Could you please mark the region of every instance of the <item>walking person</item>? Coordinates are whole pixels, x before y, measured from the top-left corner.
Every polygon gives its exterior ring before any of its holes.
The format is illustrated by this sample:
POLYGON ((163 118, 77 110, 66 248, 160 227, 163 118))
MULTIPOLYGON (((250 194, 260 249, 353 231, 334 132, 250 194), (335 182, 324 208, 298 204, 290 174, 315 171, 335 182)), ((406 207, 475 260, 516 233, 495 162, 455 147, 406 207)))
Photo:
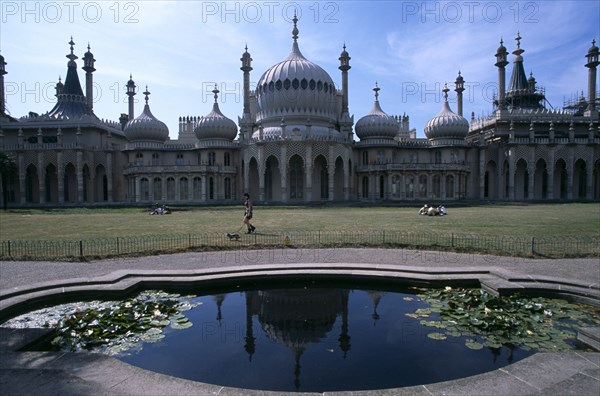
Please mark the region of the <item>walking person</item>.
POLYGON ((248 193, 244 193, 244 216, 243 223, 246 224, 247 228, 247 232, 248 234, 253 233, 256 229, 250 222, 251 217, 252 218, 253 207, 248 193))

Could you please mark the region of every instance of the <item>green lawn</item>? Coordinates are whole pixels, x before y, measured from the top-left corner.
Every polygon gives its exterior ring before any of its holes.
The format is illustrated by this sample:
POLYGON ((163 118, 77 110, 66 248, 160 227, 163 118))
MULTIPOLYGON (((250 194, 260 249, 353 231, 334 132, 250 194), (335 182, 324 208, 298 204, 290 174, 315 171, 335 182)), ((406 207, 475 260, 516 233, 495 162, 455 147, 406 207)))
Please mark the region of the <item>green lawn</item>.
MULTIPOLYGON (((449 215, 441 217, 417 216, 419 207, 347 207, 255 206, 253 222, 259 232, 271 233, 323 231, 382 231, 429 232, 530 237, 556 237, 565 236, 600 237, 600 203, 549 204, 516 205, 500 204, 447 208, 449 215)), ((102 209, 92 209, 16 210, 0 211, 0 240, 25 240, 84 239, 104 237, 127 237, 140 235, 224 233, 238 230, 242 224, 243 208, 239 206, 175 208, 172 215, 151 216, 142 208, 102 209)))

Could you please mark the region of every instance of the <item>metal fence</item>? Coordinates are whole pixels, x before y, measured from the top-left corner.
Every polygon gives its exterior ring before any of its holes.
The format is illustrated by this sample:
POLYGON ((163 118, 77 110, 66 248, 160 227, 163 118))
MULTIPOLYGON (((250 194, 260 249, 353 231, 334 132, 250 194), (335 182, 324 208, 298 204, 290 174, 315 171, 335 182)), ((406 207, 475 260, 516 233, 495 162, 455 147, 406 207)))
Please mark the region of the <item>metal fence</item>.
POLYGON ((71 240, 2 240, 0 247, 0 260, 81 260, 132 255, 147 255, 188 251, 238 249, 255 249, 281 247, 293 248, 346 247, 387 247, 485 253, 491 254, 524 257, 546 257, 553 258, 576 257, 600 257, 600 239, 592 237, 551 237, 547 238, 446 233, 386 231, 327 231, 242 234, 237 238, 230 239, 226 234, 181 234, 157 235, 71 240))

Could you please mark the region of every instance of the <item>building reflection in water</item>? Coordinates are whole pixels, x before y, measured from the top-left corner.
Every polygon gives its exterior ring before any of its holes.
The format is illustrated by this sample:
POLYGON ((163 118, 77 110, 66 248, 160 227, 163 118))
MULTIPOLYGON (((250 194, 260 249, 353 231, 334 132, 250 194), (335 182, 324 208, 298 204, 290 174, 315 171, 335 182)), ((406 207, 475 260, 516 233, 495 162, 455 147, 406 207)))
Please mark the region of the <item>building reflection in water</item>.
MULTIPOLYGON (((348 326, 348 302, 349 290, 328 288, 318 289, 284 289, 261 291, 246 291, 246 325, 245 348, 250 360, 255 352, 255 330, 252 317, 256 316, 264 333, 270 340, 286 346, 292 351, 295 360, 294 373, 294 384, 296 389, 300 389, 301 369, 301 357, 310 344, 316 344, 327 336, 330 332, 335 331, 334 326, 339 316, 340 322, 338 342, 345 359, 351 348, 351 339, 348 326)), ((377 302, 384 293, 379 293, 377 302)))

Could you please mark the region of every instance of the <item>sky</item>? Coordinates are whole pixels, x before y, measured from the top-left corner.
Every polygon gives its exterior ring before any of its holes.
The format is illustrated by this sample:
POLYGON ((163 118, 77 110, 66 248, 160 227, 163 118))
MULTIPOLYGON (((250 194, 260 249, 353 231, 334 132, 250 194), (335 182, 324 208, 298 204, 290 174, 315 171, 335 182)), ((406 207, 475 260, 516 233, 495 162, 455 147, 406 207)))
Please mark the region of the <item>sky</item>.
MULTIPOLYGON (((548 108, 562 108, 564 101, 587 94, 586 54, 593 39, 600 43, 600 1, 392 1, 153 1, 102 1, 12 1, 0 0, 0 53, 6 61, 5 90, 7 111, 14 117, 22 117, 31 111, 42 114, 51 110, 56 101, 54 88, 59 78, 65 79, 71 35, 75 44, 79 78, 85 93, 82 57, 89 45, 96 60, 94 111, 99 118, 118 121, 120 114, 128 112, 125 85, 131 74, 137 86, 135 117, 142 113, 146 85, 151 93, 149 102, 153 115, 168 125, 171 140, 177 138, 179 116, 206 116, 212 109, 214 85, 220 89, 219 105, 222 113, 236 122, 243 110, 241 58, 246 46, 253 59, 250 80, 252 89, 267 69, 286 58, 291 50, 294 12, 298 15, 299 47, 304 56, 327 71, 337 87, 342 88, 338 57, 345 46, 350 56, 349 87, 349 109, 356 122, 373 108, 373 86, 378 83, 380 106, 389 115, 408 115, 418 137, 423 137, 425 123, 440 111, 443 99, 441 89, 448 82, 450 107, 456 112, 455 78, 460 70, 465 82, 463 97, 464 116, 469 120, 473 111, 476 118, 490 114, 498 83, 495 55, 501 38, 510 54, 516 47, 515 35, 520 34, 525 68, 545 90, 548 108)), ((510 80, 514 55, 509 54, 506 82, 510 80)))

